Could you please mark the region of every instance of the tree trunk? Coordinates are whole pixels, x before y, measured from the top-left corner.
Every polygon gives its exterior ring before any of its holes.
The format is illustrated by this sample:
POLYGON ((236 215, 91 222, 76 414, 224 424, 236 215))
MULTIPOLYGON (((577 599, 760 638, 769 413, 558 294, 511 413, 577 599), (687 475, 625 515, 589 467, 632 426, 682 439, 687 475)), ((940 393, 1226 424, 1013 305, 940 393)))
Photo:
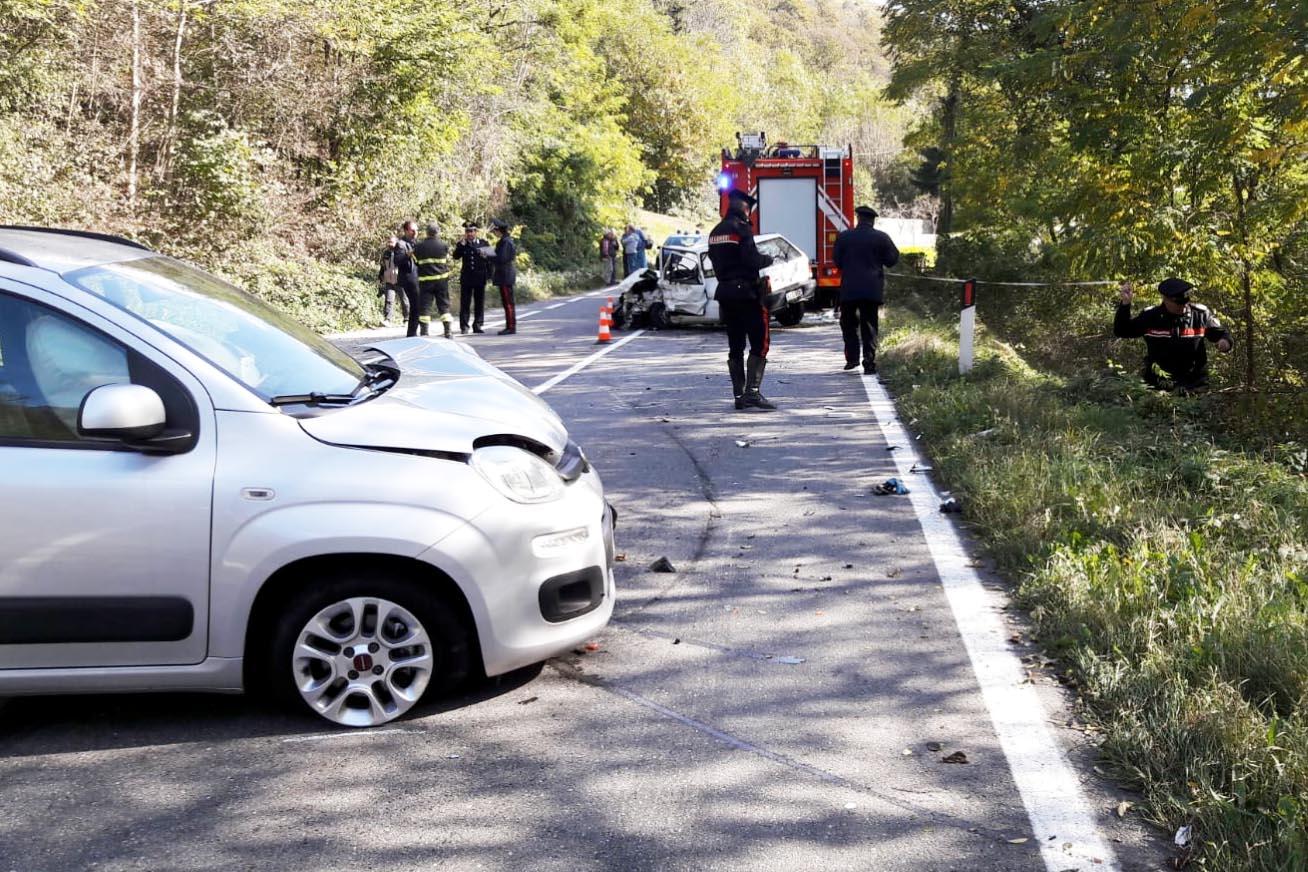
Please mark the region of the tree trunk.
POLYGON ((1256 335, 1252 283, 1252 266, 1248 252, 1248 234, 1246 212, 1247 198, 1252 196, 1252 187, 1244 185, 1237 170, 1233 175, 1233 192, 1238 223, 1238 232, 1242 250, 1239 257, 1241 269, 1241 282, 1243 299, 1245 369, 1244 384, 1247 389, 1252 389, 1256 383, 1255 344, 1256 335))
POLYGON ((138 188, 138 168, 140 133, 140 114, 142 98, 142 56, 139 0, 132 0, 131 9, 132 32, 131 39, 131 87, 129 140, 128 147, 129 157, 127 188, 127 199, 130 207, 135 208, 138 188))
POLYGON ((960 100, 960 82, 958 74, 953 74, 950 79, 947 93, 942 106, 942 135, 943 167, 940 180, 940 209, 937 233, 941 236, 946 236, 952 231, 953 203, 951 175, 957 124, 957 113, 960 100))
POLYGON ((178 7, 173 56, 173 75, 171 101, 168 122, 168 129, 163 162, 164 174, 170 174, 176 149, 180 100, 180 96, 183 84, 182 65, 182 53, 186 23, 187 9, 187 0, 177 0, 178 7))

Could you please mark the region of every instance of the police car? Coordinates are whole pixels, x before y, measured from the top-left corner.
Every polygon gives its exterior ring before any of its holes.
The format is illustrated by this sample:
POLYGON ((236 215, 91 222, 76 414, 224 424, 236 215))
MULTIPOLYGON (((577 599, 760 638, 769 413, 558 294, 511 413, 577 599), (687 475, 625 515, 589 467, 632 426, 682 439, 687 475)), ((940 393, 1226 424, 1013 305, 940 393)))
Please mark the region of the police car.
MULTIPOLYGON (((714 298, 717 282, 708 253, 708 238, 697 237, 684 244, 663 246, 659 259, 659 268, 633 273, 617 286, 618 296, 613 317, 614 326, 619 328, 643 324, 656 328, 665 328, 677 324, 720 322, 718 303, 714 298)), ((794 326, 802 321, 805 305, 815 297, 816 282, 812 278, 809 256, 781 234, 766 234, 755 237, 758 251, 773 258, 773 263, 761 272, 768 288, 765 302, 773 317, 783 326, 794 326)))

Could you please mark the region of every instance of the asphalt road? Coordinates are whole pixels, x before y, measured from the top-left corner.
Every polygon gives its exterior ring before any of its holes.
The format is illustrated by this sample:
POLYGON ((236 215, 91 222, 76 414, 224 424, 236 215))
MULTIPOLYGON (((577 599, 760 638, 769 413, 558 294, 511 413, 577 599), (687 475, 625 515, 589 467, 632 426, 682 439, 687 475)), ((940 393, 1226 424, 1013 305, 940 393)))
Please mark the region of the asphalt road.
MULTIPOLYGON (((871 495, 871 485, 898 473, 858 375, 840 372, 838 329, 812 316, 798 329, 776 329, 765 391, 783 410, 772 415, 732 410, 722 332, 695 328, 642 334, 572 373, 544 393, 600 470, 619 513, 618 609, 596 652, 575 653, 478 688, 464 698, 427 704, 399 723, 369 732, 337 732, 306 716, 267 710, 240 697, 165 695, 12 700, 0 712, 0 870, 145 869, 417 870, 1029 870, 1162 868, 1161 839, 1114 811, 1125 795, 1095 773, 1092 736, 1066 726, 1076 718, 1052 676, 1030 670, 1047 723, 1084 795, 1084 808, 1112 852, 1098 863, 1060 856, 1039 838, 995 728, 920 523, 907 497, 871 495), (671 560, 675 573, 647 571, 659 556, 671 560), (943 762, 961 750, 967 763, 943 762)), ((523 306, 518 336, 459 337, 531 388, 539 387, 595 354, 596 296, 523 306)), ((356 351, 366 336, 338 340, 356 351)))

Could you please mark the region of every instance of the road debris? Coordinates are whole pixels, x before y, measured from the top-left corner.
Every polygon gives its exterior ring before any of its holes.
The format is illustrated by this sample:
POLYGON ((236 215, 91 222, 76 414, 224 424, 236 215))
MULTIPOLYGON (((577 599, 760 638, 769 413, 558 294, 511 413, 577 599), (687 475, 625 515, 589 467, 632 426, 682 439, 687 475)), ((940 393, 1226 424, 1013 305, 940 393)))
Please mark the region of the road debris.
POLYGON ((538 701, 539 697, 537 696, 532 696, 525 699, 518 701, 517 705, 526 705, 538 701))
POLYGON ((1190 846, 1192 830, 1189 824, 1178 829, 1174 837, 1174 844, 1178 847, 1184 848, 1190 846))
POLYGON ((873 487, 873 493, 880 495, 902 495, 910 493, 909 489, 897 478, 890 478, 884 482, 873 487))
POLYGON ((971 763, 964 751, 956 751, 941 759, 941 763, 956 764, 966 764, 971 763))
POLYGON ((790 655, 780 656, 768 654, 764 658, 771 662, 787 665, 798 665, 805 662, 805 658, 790 655))
POLYGON ((592 653, 597 652, 601 650, 601 644, 597 641, 589 641, 583 646, 585 651, 592 653))
POLYGON ((650 565, 649 570, 653 572, 664 573, 676 573, 675 568, 671 562, 666 556, 662 556, 655 561, 650 565))
POLYGON ((749 447, 751 443, 746 440, 735 440, 735 445, 738 447, 745 448, 749 447))
POLYGON ((914 463, 910 469, 910 473, 918 473, 932 471, 933 466, 914 463))
POLYGON ((951 497, 941 503, 939 508, 940 512, 947 514, 959 514, 963 510, 961 502, 956 498, 951 497))
POLYGON ((1123 800, 1118 803, 1116 807, 1116 813, 1119 818, 1124 818, 1133 806, 1133 803, 1123 800))
POLYGON ((926 743, 925 747, 932 752, 939 752, 943 747, 942 743, 934 741, 926 743))

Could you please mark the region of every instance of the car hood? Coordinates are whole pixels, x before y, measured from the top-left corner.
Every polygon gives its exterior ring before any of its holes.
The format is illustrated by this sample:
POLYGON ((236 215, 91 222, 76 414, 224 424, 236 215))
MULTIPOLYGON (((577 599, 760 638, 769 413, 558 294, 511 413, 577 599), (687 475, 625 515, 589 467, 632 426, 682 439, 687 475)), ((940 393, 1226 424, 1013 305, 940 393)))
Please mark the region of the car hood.
POLYGON ((479 357, 470 347, 458 342, 417 337, 378 343, 368 346, 391 357, 400 369, 399 382, 377 398, 300 421, 303 428, 315 438, 328 443, 359 447, 471 453, 475 439, 504 435, 527 438, 561 454, 569 439, 563 422, 549 406, 514 379, 479 357))

